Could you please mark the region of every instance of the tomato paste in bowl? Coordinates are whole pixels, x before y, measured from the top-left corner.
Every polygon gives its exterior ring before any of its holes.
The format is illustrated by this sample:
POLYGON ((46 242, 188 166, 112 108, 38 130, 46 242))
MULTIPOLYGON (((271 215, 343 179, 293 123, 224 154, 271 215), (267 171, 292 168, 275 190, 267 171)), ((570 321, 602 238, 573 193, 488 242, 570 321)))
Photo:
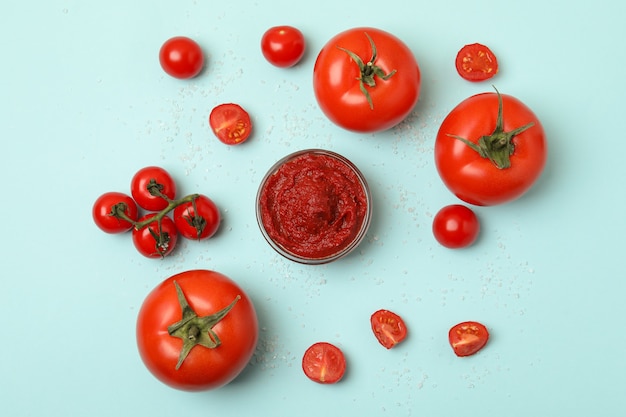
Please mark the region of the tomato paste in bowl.
POLYGON ((261 182, 257 196, 257 220, 262 233, 270 245, 280 254, 293 261, 308 264, 320 264, 330 262, 347 255, 362 241, 370 224, 371 212, 371 198, 369 188, 365 179, 357 167, 344 157, 331 151, 316 149, 310 149, 293 153, 281 159, 270 169, 261 182))

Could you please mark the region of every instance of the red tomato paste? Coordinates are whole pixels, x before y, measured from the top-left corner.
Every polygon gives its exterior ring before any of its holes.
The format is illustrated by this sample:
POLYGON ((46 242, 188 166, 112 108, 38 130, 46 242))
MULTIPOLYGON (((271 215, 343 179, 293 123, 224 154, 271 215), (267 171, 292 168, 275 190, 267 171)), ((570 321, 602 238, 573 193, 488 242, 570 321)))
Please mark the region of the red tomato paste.
POLYGON ((287 257, 300 262, 325 260, 329 261, 342 256, 356 246, 364 236, 369 223, 370 199, 366 182, 356 167, 339 155, 327 151, 309 150, 296 153, 280 161, 267 175, 259 191, 257 213, 260 224, 268 239, 279 252, 284 251, 287 257))

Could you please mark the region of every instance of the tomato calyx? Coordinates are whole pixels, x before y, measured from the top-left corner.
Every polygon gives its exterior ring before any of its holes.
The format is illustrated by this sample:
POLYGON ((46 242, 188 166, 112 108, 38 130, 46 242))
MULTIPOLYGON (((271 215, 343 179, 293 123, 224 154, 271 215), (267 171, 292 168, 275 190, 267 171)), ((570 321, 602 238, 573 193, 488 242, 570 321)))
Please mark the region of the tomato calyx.
POLYGON ((395 69, 388 73, 375 64, 377 57, 377 49, 371 37, 365 32, 364 32, 370 43, 372 51, 372 56, 366 64, 357 54, 349 50, 339 46, 336 47, 349 55, 349 57, 359 66, 360 76, 356 78, 359 82, 359 87, 361 91, 365 96, 368 102, 370 109, 374 108, 373 102, 370 94, 366 87, 374 88, 376 85, 375 77, 377 76, 385 81, 394 75, 397 71, 395 69))
POLYGON ((447 135, 461 141, 479 154, 482 158, 487 158, 499 169, 508 169, 511 165, 510 157, 516 149, 512 139, 519 134, 534 126, 532 122, 508 132, 504 131, 503 122, 503 100, 498 90, 494 86, 498 99, 498 110, 495 130, 489 135, 484 135, 479 138, 477 144, 465 138, 452 134, 447 135))
POLYGON ((174 281, 178 299, 182 312, 182 319, 174 324, 170 325, 167 329, 170 336, 182 339, 183 345, 175 369, 178 370, 192 349, 197 345, 203 346, 210 349, 214 349, 221 345, 221 341, 219 337, 213 329, 228 313, 241 298, 241 295, 237 295, 235 299, 227 306, 216 313, 201 317, 190 307, 186 298, 181 288, 178 283, 174 281))

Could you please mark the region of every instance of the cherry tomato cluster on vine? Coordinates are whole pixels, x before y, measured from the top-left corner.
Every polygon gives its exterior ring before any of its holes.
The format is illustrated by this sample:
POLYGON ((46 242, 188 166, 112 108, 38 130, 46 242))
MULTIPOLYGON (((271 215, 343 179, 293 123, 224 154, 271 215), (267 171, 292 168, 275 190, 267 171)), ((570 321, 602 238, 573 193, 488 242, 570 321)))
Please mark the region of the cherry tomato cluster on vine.
POLYGON ((148 166, 137 171, 130 181, 130 195, 120 192, 106 192, 95 200, 92 210, 92 216, 95 223, 102 231, 112 234, 132 231, 132 241, 139 253, 149 258, 162 258, 170 254, 176 247, 180 236, 193 240, 203 240, 212 237, 218 230, 221 220, 219 208, 210 198, 202 194, 191 194, 178 199, 176 183, 167 170, 157 166, 148 166))

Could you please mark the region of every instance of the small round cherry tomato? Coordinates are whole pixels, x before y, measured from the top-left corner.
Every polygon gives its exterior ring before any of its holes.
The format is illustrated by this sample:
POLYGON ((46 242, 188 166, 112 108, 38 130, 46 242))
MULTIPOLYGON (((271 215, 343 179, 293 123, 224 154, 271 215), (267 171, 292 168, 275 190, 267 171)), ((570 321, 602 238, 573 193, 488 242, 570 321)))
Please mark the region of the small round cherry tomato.
POLYGON ((480 323, 472 321, 466 321, 458 324, 452 327, 449 332, 449 342, 455 354, 460 357, 469 356, 475 354, 485 346, 489 338, 489 333, 486 327, 480 323))
POLYGON ((377 339, 381 345, 388 349, 390 349, 405 339, 407 335, 407 328, 402 318, 393 312, 382 309, 384 310, 379 310, 372 314, 370 321, 372 330, 377 339))
POLYGON ((169 205, 169 200, 174 200, 176 193, 176 185, 172 177, 165 169, 154 166, 149 166, 139 170, 133 177, 131 181, 131 193, 136 202, 141 208, 151 211, 159 211, 164 209, 169 205))
POLYGON ((261 46, 262 52, 267 61, 275 66, 283 68, 291 67, 298 63, 304 54, 305 50, 305 40, 301 31, 294 27, 288 26, 277 26, 269 29, 265 32, 261 40, 261 46))
POLYGON ((435 215, 432 226, 433 235, 440 244, 448 248, 456 249, 466 247, 475 242, 479 234, 480 228, 480 223, 475 213, 469 208, 463 205, 453 204, 444 207, 435 215))
POLYGON ((128 219, 132 221, 136 221, 138 217, 138 208, 134 200, 129 196, 123 193, 115 192, 107 192, 100 196, 95 202, 92 209, 92 216, 95 223, 104 232, 113 234, 125 232, 131 229, 133 225, 128 219))
POLYGON ((228 277, 218 272, 206 270, 190 270, 171 276, 151 291, 143 302, 137 318, 136 331, 137 345, 142 360, 149 371, 159 380, 170 387, 187 391, 199 391, 219 388, 236 378, 246 366, 254 353, 258 338, 258 321, 254 306, 250 298, 238 284, 228 277))
POLYGON ((210 114, 209 121, 210 126, 217 138, 222 142, 228 145, 236 145, 242 143, 248 139, 251 133, 252 127, 251 119, 249 115, 240 105, 232 103, 226 103, 214 107, 210 114))
MULTIPOLYGON (((138 229, 134 228, 132 232, 132 240, 137 250, 146 257, 151 258, 162 258, 170 254, 174 249, 178 240, 178 232, 172 219, 167 216, 163 216, 160 223, 156 219, 143 227, 138 229)), ((148 213, 140 218, 138 222, 144 222, 155 217, 157 213, 148 213)))
POLYGON ((466 80, 474 82, 483 81, 491 78, 498 73, 498 63, 495 55, 487 46, 477 43, 466 45, 458 52, 455 62, 456 68, 459 75, 466 80))
POLYGON ((338 382, 344 375, 346 367, 346 361, 343 352, 335 345, 325 342, 317 342, 308 348, 305 353, 302 360, 302 367, 306 376, 313 381, 323 384, 330 384, 338 382))
POLYGON ((181 36, 168 39, 162 46, 159 53, 159 61, 164 71, 171 76, 180 79, 189 79, 198 75, 202 69, 204 64, 204 55, 199 45, 193 40, 187 37, 181 36))
POLYGON ((216 204, 209 198, 203 195, 198 195, 193 201, 187 202, 180 205, 175 208, 173 213, 173 217, 176 227, 181 235, 186 238, 200 240, 209 238, 215 234, 219 227, 221 218, 219 210, 216 204))

